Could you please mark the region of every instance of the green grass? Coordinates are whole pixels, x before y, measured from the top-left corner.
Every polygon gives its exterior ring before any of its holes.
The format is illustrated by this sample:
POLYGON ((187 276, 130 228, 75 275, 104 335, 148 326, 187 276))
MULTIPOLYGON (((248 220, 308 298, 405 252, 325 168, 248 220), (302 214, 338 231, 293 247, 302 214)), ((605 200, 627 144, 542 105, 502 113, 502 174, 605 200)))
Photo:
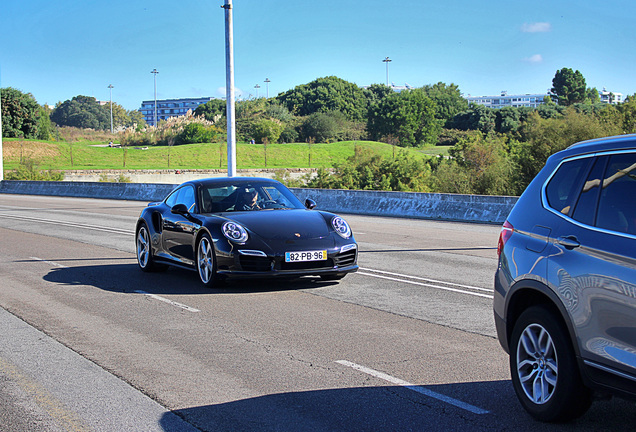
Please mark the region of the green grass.
MULTIPOLYGON (((154 146, 144 149, 132 147, 122 148, 96 147, 94 142, 76 142, 72 143, 14 139, 4 139, 4 170, 16 169, 22 160, 30 160, 36 164, 39 169, 54 170, 101 170, 116 169, 149 170, 172 169, 227 169, 227 148, 225 143, 190 144, 170 147, 164 146, 154 146), (168 166, 168 154, 170 161, 168 166)), ((321 144, 270 144, 266 146, 237 143, 237 169, 289 168, 328 168, 345 161, 357 151, 368 151, 386 157, 393 157, 394 151, 406 151, 416 157, 423 158, 447 152, 447 147, 433 147, 429 149, 395 148, 387 144, 369 141, 346 141, 337 143, 321 144)))

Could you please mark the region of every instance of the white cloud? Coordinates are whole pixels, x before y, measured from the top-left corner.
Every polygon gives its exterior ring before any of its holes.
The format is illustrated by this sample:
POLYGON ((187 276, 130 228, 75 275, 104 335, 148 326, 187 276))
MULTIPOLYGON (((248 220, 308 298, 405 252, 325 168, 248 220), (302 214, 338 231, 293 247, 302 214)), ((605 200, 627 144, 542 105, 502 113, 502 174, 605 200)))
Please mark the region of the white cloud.
MULTIPOLYGON (((226 98, 226 87, 218 87, 216 91, 216 97, 222 98, 226 98)), ((234 90, 235 94, 235 98, 239 99, 243 97, 243 91, 239 88, 235 86, 234 90)))
POLYGON ((526 62, 531 63, 539 63, 543 62, 543 58, 542 55, 538 54, 536 54, 529 57, 522 59, 526 62))
POLYGON ((529 33, 534 33, 551 32, 551 24, 547 22, 537 22, 535 23, 524 23, 521 28, 522 32, 529 33))

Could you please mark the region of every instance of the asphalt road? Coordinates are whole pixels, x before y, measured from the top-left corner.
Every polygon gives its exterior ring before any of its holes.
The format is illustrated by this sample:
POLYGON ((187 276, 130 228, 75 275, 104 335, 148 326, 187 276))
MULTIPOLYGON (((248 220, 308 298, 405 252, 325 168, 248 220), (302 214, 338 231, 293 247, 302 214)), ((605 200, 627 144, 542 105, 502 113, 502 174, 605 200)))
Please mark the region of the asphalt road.
POLYGON ((195 273, 175 268, 155 275, 139 272, 134 255, 134 223, 144 203, 119 201, 0 195, 0 378, 0 430, 142 431, 229 430, 315 431, 466 430, 624 430, 636 419, 636 406, 623 400, 598 401, 585 416, 570 425, 544 425, 529 418, 518 404, 510 385, 507 357, 496 342, 492 317, 492 279, 496 264, 498 227, 416 220, 347 216, 360 246, 360 271, 335 284, 308 278, 294 282, 234 281, 219 289, 202 288, 195 273))

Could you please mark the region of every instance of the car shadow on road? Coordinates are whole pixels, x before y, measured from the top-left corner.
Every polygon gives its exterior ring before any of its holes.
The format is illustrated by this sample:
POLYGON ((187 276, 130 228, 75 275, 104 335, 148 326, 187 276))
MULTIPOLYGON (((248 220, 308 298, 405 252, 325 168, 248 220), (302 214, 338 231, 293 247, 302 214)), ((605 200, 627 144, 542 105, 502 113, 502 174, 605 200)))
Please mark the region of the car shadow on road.
POLYGON ((524 411, 514 395, 511 381, 494 381, 422 386, 425 390, 442 396, 442 398, 431 397, 402 386, 385 386, 330 389, 273 394, 224 403, 180 409, 164 415, 160 423, 166 432, 175 430, 172 426, 175 414, 201 430, 246 431, 447 431, 453 430, 488 431, 574 431, 623 430, 627 420, 633 422, 636 418, 636 409, 633 404, 618 400, 597 402, 583 418, 567 424, 545 424, 534 420, 524 411), (487 412, 474 412, 443 400, 444 395, 487 412))
POLYGON ((212 287, 205 287, 200 281, 197 272, 172 267, 162 272, 146 273, 141 271, 136 263, 128 264, 107 264, 52 268, 50 272, 44 276, 44 280, 62 286, 92 286, 107 291, 123 293, 134 293, 138 291, 154 294, 196 295, 253 293, 285 291, 316 288, 337 284, 337 282, 322 281, 318 278, 274 279, 238 279, 222 282, 212 287))

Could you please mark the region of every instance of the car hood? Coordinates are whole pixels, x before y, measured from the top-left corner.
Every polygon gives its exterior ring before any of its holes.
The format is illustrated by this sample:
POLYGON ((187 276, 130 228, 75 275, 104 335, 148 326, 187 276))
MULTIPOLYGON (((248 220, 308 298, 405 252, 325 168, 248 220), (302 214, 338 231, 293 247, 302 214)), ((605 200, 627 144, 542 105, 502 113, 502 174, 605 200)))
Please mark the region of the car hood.
POLYGON ((313 239, 320 239, 329 236, 330 230, 328 224, 322 214, 316 211, 300 209, 279 209, 277 210, 266 210, 243 212, 238 212, 225 215, 226 217, 242 224, 247 230, 265 240, 276 240, 281 241, 292 239, 306 240, 313 239))

